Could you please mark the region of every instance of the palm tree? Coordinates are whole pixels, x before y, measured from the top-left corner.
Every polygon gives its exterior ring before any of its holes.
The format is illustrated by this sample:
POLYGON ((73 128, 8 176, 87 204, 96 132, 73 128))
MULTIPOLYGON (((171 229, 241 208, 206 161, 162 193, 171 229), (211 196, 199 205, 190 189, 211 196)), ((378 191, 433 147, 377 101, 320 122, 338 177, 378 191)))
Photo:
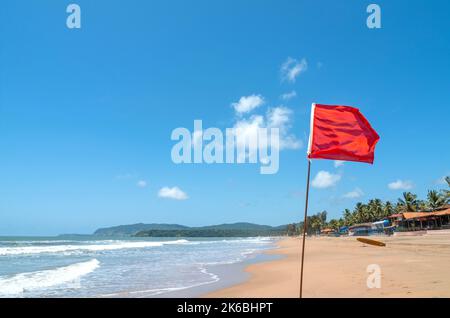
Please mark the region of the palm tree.
POLYGON ((291 224, 288 224, 287 229, 287 235, 289 236, 293 236, 297 234, 297 227, 295 223, 291 224))
MULTIPOLYGON (((333 219, 327 225, 338 230, 342 226, 349 226, 361 223, 365 223, 380 220, 397 213, 423 211, 429 210, 433 211, 443 207, 450 203, 450 191, 446 189, 439 192, 434 190, 428 191, 427 200, 418 200, 417 195, 410 192, 404 192, 401 198, 394 204, 389 201, 384 202, 379 199, 370 199, 366 205, 358 201, 353 210, 345 209, 343 212, 343 217, 339 219, 333 219)), ((324 211, 308 217, 308 233, 318 232, 326 225, 327 213, 328 212, 324 211)), ((450 188, 450 176, 445 178, 450 188)))
POLYGON ((332 219, 328 224, 329 227, 337 231, 339 230, 339 224, 338 220, 334 219, 332 219))
POLYGON ((361 209, 361 222, 364 223, 371 222, 373 218, 372 212, 368 204, 362 204, 361 209))
POLYGON ((398 201, 399 204, 402 208, 403 212, 416 212, 418 208, 418 206, 417 195, 413 194, 410 192, 403 192, 403 199, 399 198, 398 201))
POLYGON ((373 199, 371 200, 370 200, 367 206, 368 206, 369 216, 369 222, 379 220, 385 217, 384 213, 383 204, 381 200, 379 199, 373 199))
MULTIPOLYGON (((449 204, 450 202, 450 191, 448 190, 442 190, 442 195, 444 196, 445 200, 445 204, 449 204)), ((447 176, 445 179, 449 187, 450 187, 450 176, 447 176)))
POLYGON ((311 231, 315 234, 321 230, 322 224, 322 219, 318 216, 320 215, 313 215, 310 217, 310 221, 309 223, 311 231))
POLYGON ((400 213, 404 212, 404 206, 399 202, 398 201, 395 205, 394 210, 395 208, 395 213, 400 213))
POLYGON ((353 215, 353 219, 354 223, 363 223, 365 218, 364 204, 360 202, 358 202, 355 207, 354 210, 353 215))
POLYGON ((326 224, 327 215, 327 211, 321 211, 323 212, 319 213, 319 216, 321 223, 322 226, 326 224))
POLYGON ((387 201, 384 206, 384 216, 386 217, 392 215, 396 213, 395 208, 390 201, 387 201))
POLYGON ((350 210, 349 209, 345 209, 343 215, 343 217, 344 225, 349 226, 353 224, 353 216, 350 210))
POLYGON ((434 211, 445 206, 446 202, 446 199, 444 195, 435 190, 430 190, 432 191, 428 191, 427 200, 427 206, 433 211, 434 211))
POLYGON ((344 219, 343 218, 339 218, 338 222, 337 220, 338 226, 338 232, 339 230, 339 229, 345 225, 344 219))
POLYGON ((314 215, 308 216, 307 221, 307 233, 312 234, 318 233, 326 224, 327 213, 328 212, 324 211, 318 213, 314 215))
POLYGON ((426 200, 417 200, 417 211, 428 211, 429 209, 429 207, 426 200))

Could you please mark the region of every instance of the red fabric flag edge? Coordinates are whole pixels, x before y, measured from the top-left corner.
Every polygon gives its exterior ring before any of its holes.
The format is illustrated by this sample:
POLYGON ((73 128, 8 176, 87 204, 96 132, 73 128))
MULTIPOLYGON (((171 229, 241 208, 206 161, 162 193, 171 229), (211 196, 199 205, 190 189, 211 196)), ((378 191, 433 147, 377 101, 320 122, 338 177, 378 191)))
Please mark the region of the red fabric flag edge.
POLYGON ((374 160, 374 154, 376 145, 381 137, 378 134, 358 108, 354 107, 339 105, 331 105, 317 104, 321 105, 333 107, 338 107, 345 108, 349 111, 360 114, 359 118, 363 121, 367 128, 371 130, 376 137, 374 141, 372 146, 373 150, 372 154, 365 157, 358 158, 358 160, 349 158, 344 160, 341 155, 339 158, 331 158, 332 156, 327 157, 329 158, 321 158, 320 156, 316 157, 314 155, 311 155, 311 148, 313 143, 314 121, 316 103, 312 103, 311 111, 310 126, 310 134, 308 142, 307 158, 310 160, 313 159, 321 159, 349 161, 358 162, 362 162, 366 163, 373 164, 374 160))

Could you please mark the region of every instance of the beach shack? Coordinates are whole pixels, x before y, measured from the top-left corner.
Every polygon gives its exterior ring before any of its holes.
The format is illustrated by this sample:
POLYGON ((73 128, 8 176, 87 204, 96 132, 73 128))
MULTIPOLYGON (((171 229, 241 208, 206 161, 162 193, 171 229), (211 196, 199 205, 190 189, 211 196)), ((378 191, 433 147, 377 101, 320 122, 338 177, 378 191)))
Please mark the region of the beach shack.
POLYGON ((349 228, 348 226, 343 226, 339 228, 339 234, 342 235, 348 234, 349 228))
POLYGON ((321 230, 320 235, 329 236, 336 236, 338 234, 335 229, 330 228, 326 228, 321 230))
POLYGON ((386 220, 377 221, 372 223, 372 228, 375 232, 380 233, 384 233, 386 228, 390 226, 390 224, 389 220, 385 219, 386 220))
POLYGON ((433 230, 437 230, 450 229, 450 207, 447 207, 443 209, 430 212, 405 212, 397 214, 392 215, 389 217, 392 221, 393 224, 397 226, 397 231, 412 231, 433 230))
POLYGON ((348 230, 348 235, 351 236, 366 236, 370 235, 372 228, 372 223, 365 223, 361 224, 357 224, 349 227, 348 230))

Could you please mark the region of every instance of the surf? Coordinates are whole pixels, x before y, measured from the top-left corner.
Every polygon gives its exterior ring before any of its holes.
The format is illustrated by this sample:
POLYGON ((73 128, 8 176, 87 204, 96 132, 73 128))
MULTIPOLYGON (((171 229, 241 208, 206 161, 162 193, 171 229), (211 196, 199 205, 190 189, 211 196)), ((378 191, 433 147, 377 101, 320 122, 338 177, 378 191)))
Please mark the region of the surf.
POLYGON ((135 249, 153 247, 160 247, 165 245, 184 244, 190 242, 186 240, 175 240, 173 241, 148 242, 146 241, 132 242, 120 241, 106 244, 72 245, 35 246, 6 247, 0 248, 0 256, 22 255, 39 254, 46 253, 51 254, 81 252, 97 252, 122 249, 135 249))
POLYGON ((77 263, 62 267, 51 269, 24 273, 20 273, 10 277, 0 276, 0 295, 9 296, 19 295, 25 292, 38 290, 57 286, 76 281, 78 279, 94 271, 100 267, 100 263, 96 258, 89 261, 77 263))

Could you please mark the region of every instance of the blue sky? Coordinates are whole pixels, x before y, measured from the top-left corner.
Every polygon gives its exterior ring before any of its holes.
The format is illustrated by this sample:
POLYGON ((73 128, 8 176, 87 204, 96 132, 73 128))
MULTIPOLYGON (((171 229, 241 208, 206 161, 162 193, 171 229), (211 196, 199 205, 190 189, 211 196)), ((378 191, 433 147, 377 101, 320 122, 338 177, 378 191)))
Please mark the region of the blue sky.
POLYGON ((349 162, 336 168, 333 161, 315 160, 312 164, 312 178, 321 170, 334 177, 329 188, 312 188, 310 214, 326 209, 331 217, 339 217, 343 209, 374 197, 395 201, 407 187, 424 198, 428 189, 445 187, 437 181, 450 172, 450 154, 448 126, 450 95, 450 3, 446 1, 377 1, 381 8, 382 29, 367 29, 366 1, 126 1, 74 1, 81 6, 82 29, 71 30, 66 27, 68 1, 8 1, 2 1, 0 15, 0 223, 0 235, 50 235, 62 233, 90 233, 99 227, 140 222, 158 222, 197 225, 242 221, 276 225, 300 220, 303 212, 306 171, 306 143, 309 132, 309 113, 311 102, 358 106, 380 135, 374 166, 349 162), (202 119, 204 127, 232 128, 238 119, 231 105, 244 96, 260 95, 266 102, 252 112, 264 116, 271 107, 289 108, 289 131, 303 147, 280 151, 280 171, 273 175, 259 175, 259 165, 175 165, 169 156, 174 142, 170 140, 171 131, 179 126, 193 129, 194 119, 202 119), (305 60, 307 68, 295 76, 295 81, 284 80, 280 70, 289 57, 300 63, 305 60), (162 187, 178 187, 188 198, 177 200, 157 196, 162 187), (297 94, 287 101, 279 96, 293 91, 297 94), (352 191, 361 197, 346 199, 352 191), (397 189, 387 187, 396 181, 397 189))

